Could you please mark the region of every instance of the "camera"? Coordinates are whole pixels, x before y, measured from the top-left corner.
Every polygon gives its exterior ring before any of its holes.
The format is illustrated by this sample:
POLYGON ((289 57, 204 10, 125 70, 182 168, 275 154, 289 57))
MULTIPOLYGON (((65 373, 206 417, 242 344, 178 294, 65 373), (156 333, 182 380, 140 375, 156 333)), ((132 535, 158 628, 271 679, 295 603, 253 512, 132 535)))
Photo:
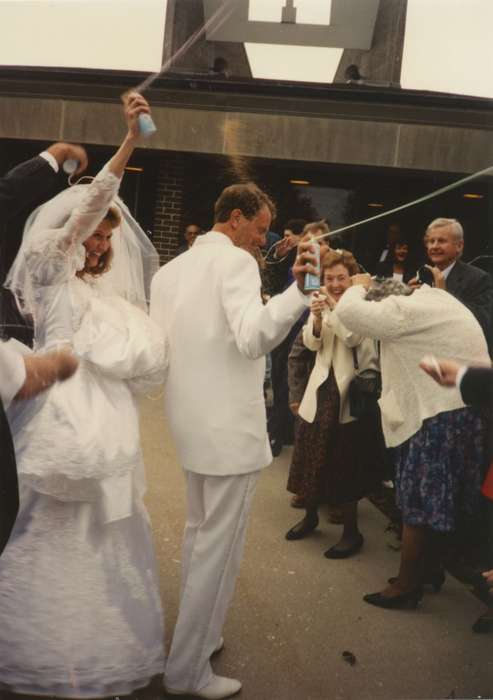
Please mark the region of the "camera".
POLYGON ((421 284, 427 284, 430 286, 434 286, 434 277, 432 272, 426 265, 422 265, 417 271, 416 276, 416 280, 421 284))

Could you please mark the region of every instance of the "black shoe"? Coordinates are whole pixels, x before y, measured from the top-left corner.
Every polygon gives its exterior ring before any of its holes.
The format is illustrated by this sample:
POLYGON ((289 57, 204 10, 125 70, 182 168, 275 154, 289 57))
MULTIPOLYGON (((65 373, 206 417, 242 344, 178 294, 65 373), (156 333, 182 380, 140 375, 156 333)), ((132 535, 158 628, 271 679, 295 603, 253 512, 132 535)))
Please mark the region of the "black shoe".
POLYGON ((368 594, 363 597, 364 601, 375 606, 388 609, 412 609, 416 608, 423 595, 423 590, 421 586, 417 588, 401 595, 391 597, 383 596, 380 592, 372 594, 368 594))
POLYGON ((281 441, 275 439, 271 439, 270 442, 271 451, 274 458, 280 455, 281 451, 282 451, 283 445, 281 441))
POLYGON ((363 536, 359 533, 354 543, 351 547, 344 549, 338 549, 334 546, 328 549, 324 554, 325 557, 329 559, 344 559, 349 557, 358 552, 361 548, 364 542, 363 536))
MULTIPOLYGON (((433 587, 435 593, 439 593, 445 581, 445 573, 443 569, 439 569, 424 576, 421 581, 421 585, 429 585, 433 587)), ((392 577, 387 580, 391 584, 395 583, 398 577, 392 577)))
POLYGON ((286 533, 285 538, 290 541, 302 539, 304 538, 314 530, 316 529, 319 523, 318 515, 314 519, 310 519, 304 518, 294 526, 286 533))
POLYGON ((482 615, 476 621, 472 626, 472 631, 476 633, 483 634, 488 634, 493 632, 493 618, 482 615))

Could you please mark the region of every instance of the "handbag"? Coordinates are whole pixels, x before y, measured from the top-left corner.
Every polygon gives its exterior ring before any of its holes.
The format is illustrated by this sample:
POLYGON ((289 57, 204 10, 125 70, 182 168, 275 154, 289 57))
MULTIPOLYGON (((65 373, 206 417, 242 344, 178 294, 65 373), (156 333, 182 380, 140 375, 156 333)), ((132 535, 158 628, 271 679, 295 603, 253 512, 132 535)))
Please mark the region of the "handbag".
MULTIPOLYGON (((359 419, 372 414, 376 412, 378 408, 377 402, 381 395, 381 371, 373 369, 366 369, 359 373, 359 365, 357 355, 357 350, 353 347, 352 349, 354 366, 356 374, 350 383, 348 394, 350 415, 354 418, 359 419)), ((380 356, 379 342, 377 345, 377 355, 380 356)))

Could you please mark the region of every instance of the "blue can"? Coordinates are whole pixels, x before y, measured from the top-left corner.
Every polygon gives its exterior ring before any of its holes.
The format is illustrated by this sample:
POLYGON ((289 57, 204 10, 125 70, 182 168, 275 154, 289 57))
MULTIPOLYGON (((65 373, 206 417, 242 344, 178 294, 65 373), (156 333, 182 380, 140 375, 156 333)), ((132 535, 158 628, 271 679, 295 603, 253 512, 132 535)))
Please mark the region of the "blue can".
POLYGON ((157 129, 150 115, 146 113, 139 114, 138 121, 139 129, 143 137, 148 137, 154 134, 157 130, 157 129))
MULTIPOLYGON (((305 273, 304 291, 316 291, 320 289, 320 276, 310 273, 305 273)), ((316 266, 320 271, 320 246, 317 241, 313 240, 310 244, 313 246, 316 257, 316 266)))

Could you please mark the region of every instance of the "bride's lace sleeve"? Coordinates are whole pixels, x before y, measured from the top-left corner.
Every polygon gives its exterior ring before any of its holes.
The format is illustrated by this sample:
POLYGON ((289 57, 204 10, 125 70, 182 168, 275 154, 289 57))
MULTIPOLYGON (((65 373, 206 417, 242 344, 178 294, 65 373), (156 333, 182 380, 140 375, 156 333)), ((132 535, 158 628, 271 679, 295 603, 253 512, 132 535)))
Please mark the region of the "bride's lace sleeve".
POLYGON ((12 286, 14 293, 19 289, 24 300, 32 285, 48 285, 61 284, 69 279, 84 266, 85 252, 82 243, 93 234, 94 230, 104 217, 112 201, 118 192, 120 180, 105 166, 91 183, 83 188, 82 196, 79 190, 67 190, 44 206, 34 224, 34 229, 23 249, 28 272, 22 271, 22 259, 19 264, 19 270, 13 272, 12 286), (63 216, 64 206, 66 208, 68 217, 63 225, 57 224, 63 216), (59 197, 66 197, 67 201, 63 204, 59 203, 59 197))
POLYGON ((104 217, 112 201, 117 194, 120 184, 120 179, 111 172, 105 166, 91 183, 87 186, 87 190, 78 206, 73 210, 68 220, 60 231, 58 245, 64 250, 69 250, 81 243, 91 236, 97 226, 104 217))

